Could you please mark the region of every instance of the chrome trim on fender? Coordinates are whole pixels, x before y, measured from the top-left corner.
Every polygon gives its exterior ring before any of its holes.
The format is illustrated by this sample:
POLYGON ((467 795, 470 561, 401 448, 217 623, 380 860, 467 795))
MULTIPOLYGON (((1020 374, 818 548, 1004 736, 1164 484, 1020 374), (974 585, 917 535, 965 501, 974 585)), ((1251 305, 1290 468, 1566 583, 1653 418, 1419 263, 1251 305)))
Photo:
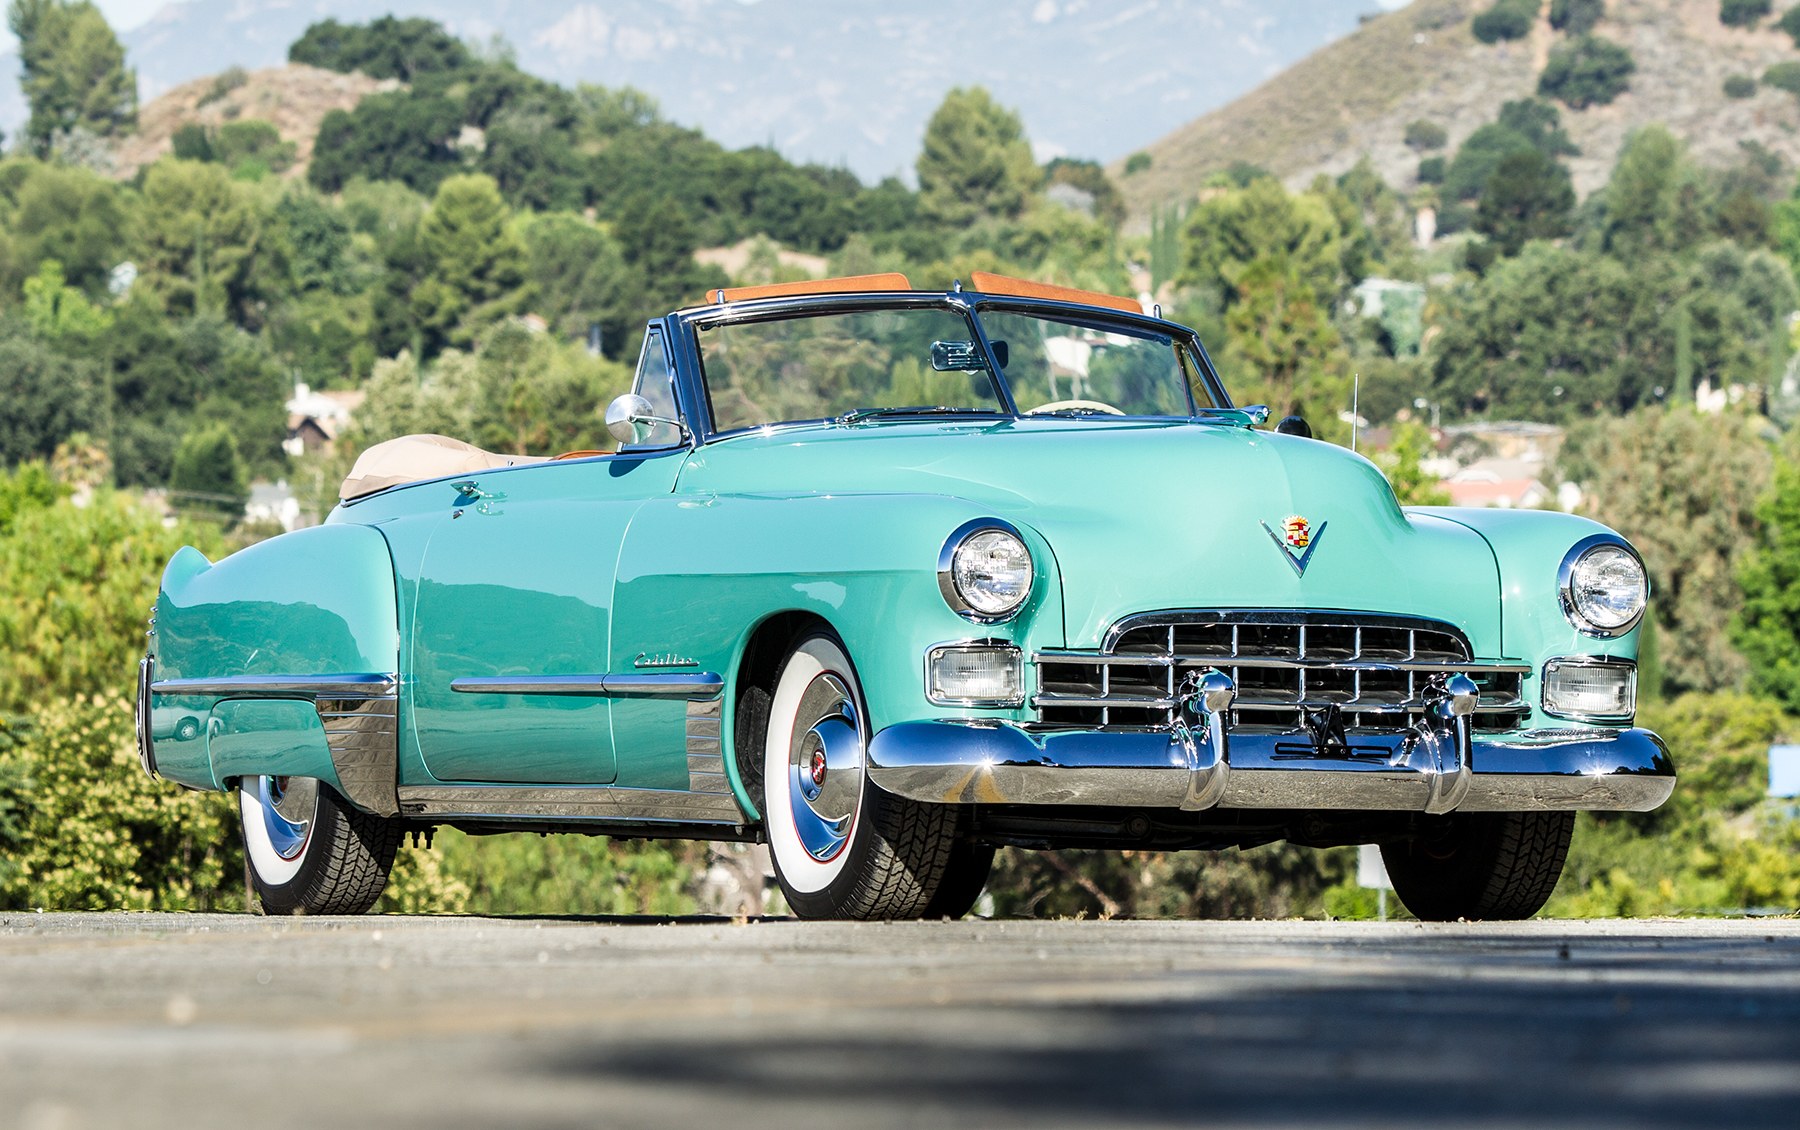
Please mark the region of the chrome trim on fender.
POLYGON ((1564 556, 1558 567, 1557 588, 1560 607, 1568 623, 1582 634, 1593 638, 1612 639, 1625 635, 1638 626, 1648 609, 1649 589, 1648 573, 1641 556, 1628 541, 1615 533, 1592 534, 1576 542, 1564 556), (1572 575, 1576 563, 1591 550, 1602 545, 1612 545, 1623 549, 1636 561, 1645 578, 1644 602, 1631 620, 1615 629, 1601 628, 1588 623, 1576 610, 1572 589, 1572 575))
POLYGON ((313 676, 250 675, 159 680, 150 685, 155 694, 184 696, 246 698, 311 698, 395 694, 397 687, 397 676, 390 673, 339 673, 313 676))
POLYGON ((610 697, 650 697, 706 700, 718 697, 723 691, 724 680, 719 674, 709 672, 666 674, 598 674, 530 675, 456 678, 451 684, 452 692, 476 694, 544 695, 610 697))
POLYGON ((931 721, 899 723, 876 734, 868 750, 870 781, 897 795, 935 803, 1123 806, 1157 808, 1327 809, 1381 811, 1501 811, 1574 810, 1649 811, 1665 801, 1675 785, 1674 765, 1662 740, 1648 730, 1554 732, 1542 740, 1531 733, 1472 741, 1468 758, 1458 759, 1447 741, 1407 742, 1405 734, 1350 732, 1350 749, 1342 756, 1307 755, 1307 736, 1231 733, 1222 756, 1213 742, 1183 742, 1167 732, 1029 731, 1013 723, 931 721))
POLYGON ((153 780, 160 779, 156 767, 152 729, 151 699, 152 695, 154 660, 147 656, 141 660, 134 709, 137 751, 143 771, 153 780))
POLYGON ((312 676, 247 675, 160 680, 149 684, 153 693, 174 696, 249 699, 302 699, 312 701, 325 732, 332 763, 346 798, 360 808, 388 817, 399 814, 396 794, 398 751, 397 702, 398 676, 391 673, 336 673, 312 676))

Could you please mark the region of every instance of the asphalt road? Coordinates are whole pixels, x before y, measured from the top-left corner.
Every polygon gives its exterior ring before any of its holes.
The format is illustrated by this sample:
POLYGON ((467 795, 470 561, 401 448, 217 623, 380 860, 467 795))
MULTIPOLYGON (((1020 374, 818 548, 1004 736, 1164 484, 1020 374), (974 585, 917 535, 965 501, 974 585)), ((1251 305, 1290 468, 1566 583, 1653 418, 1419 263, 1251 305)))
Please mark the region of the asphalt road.
POLYGON ((233 916, 0 914, 0 1126, 34 1130, 130 1127, 759 1127, 1284 1125, 1800 1125, 1800 920, 1471 924, 1004 922, 837 924, 408 918, 277 920, 233 916))

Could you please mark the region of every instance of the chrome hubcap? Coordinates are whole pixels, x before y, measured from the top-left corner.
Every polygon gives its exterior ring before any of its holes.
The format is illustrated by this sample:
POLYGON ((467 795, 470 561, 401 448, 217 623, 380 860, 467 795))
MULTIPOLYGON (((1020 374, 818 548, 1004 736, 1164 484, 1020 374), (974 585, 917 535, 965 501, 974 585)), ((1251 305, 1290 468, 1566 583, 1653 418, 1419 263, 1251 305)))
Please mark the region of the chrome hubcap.
POLYGON ((257 789, 263 815, 263 823, 271 846, 281 859, 290 860, 297 858, 305 849, 316 814, 318 782, 310 777, 264 777, 257 778, 257 789))
POLYGON ((864 741, 854 697, 841 677, 826 671, 813 679, 801 696, 791 740, 788 775, 795 831, 804 849, 820 862, 833 858, 843 849, 855 820, 863 789, 864 741))

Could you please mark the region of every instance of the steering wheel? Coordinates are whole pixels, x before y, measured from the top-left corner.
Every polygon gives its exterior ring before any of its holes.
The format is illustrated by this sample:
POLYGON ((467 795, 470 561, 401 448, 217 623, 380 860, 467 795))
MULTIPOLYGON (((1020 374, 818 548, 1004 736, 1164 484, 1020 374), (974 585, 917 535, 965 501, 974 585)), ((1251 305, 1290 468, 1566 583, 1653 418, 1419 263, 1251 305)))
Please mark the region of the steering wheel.
POLYGON ((1107 403, 1085 399, 1070 399, 1046 403, 1027 410, 1026 415, 1047 414, 1062 410, 1084 409, 1106 414, 1121 416, 1126 414, 1120 409, 1107 403))

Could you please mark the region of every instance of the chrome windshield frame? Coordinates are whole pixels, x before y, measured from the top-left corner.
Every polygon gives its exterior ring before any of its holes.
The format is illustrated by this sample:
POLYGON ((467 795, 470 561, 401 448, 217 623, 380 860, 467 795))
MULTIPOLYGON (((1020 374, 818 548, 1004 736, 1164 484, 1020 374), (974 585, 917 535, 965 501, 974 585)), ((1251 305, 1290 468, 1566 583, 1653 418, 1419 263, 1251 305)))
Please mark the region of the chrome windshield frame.
MULTIPOLYGON (((699 444, 768 430, 831 424, 837 417, 782 421, 729 429, 717 428, 699 344, 699 332, 733 324, 885 309, 933 308, 958 312, 968 320, 974 338, 980 342, 989 377, 1001 406, 990 413, 978 411, 924 418, 959 421, 1010 421, 1024 418, 1001 371, 979 314, 984 308, 1016 312, 1103 330, 1110 328, 1134 336, 1168 337, 1175 347, 1188 349, 1208 390, 1224 418, 1234 418, 1237 412, 1202 343, 1190 328, 1162 319, 1076 303, 959 291, 889 291, 779 297, 710 304, 678 311, 665 318, 666 343, 677 370, 677 379, 699 444)), ((1127 416, 1129 420, 1209 420, 1208 410, 1197 407, 1191 387, 1183 387, 1191 408, 1188 416, 1127 416)), ((898 422, 909 418, 895 415, 887 419, 898 422)))

